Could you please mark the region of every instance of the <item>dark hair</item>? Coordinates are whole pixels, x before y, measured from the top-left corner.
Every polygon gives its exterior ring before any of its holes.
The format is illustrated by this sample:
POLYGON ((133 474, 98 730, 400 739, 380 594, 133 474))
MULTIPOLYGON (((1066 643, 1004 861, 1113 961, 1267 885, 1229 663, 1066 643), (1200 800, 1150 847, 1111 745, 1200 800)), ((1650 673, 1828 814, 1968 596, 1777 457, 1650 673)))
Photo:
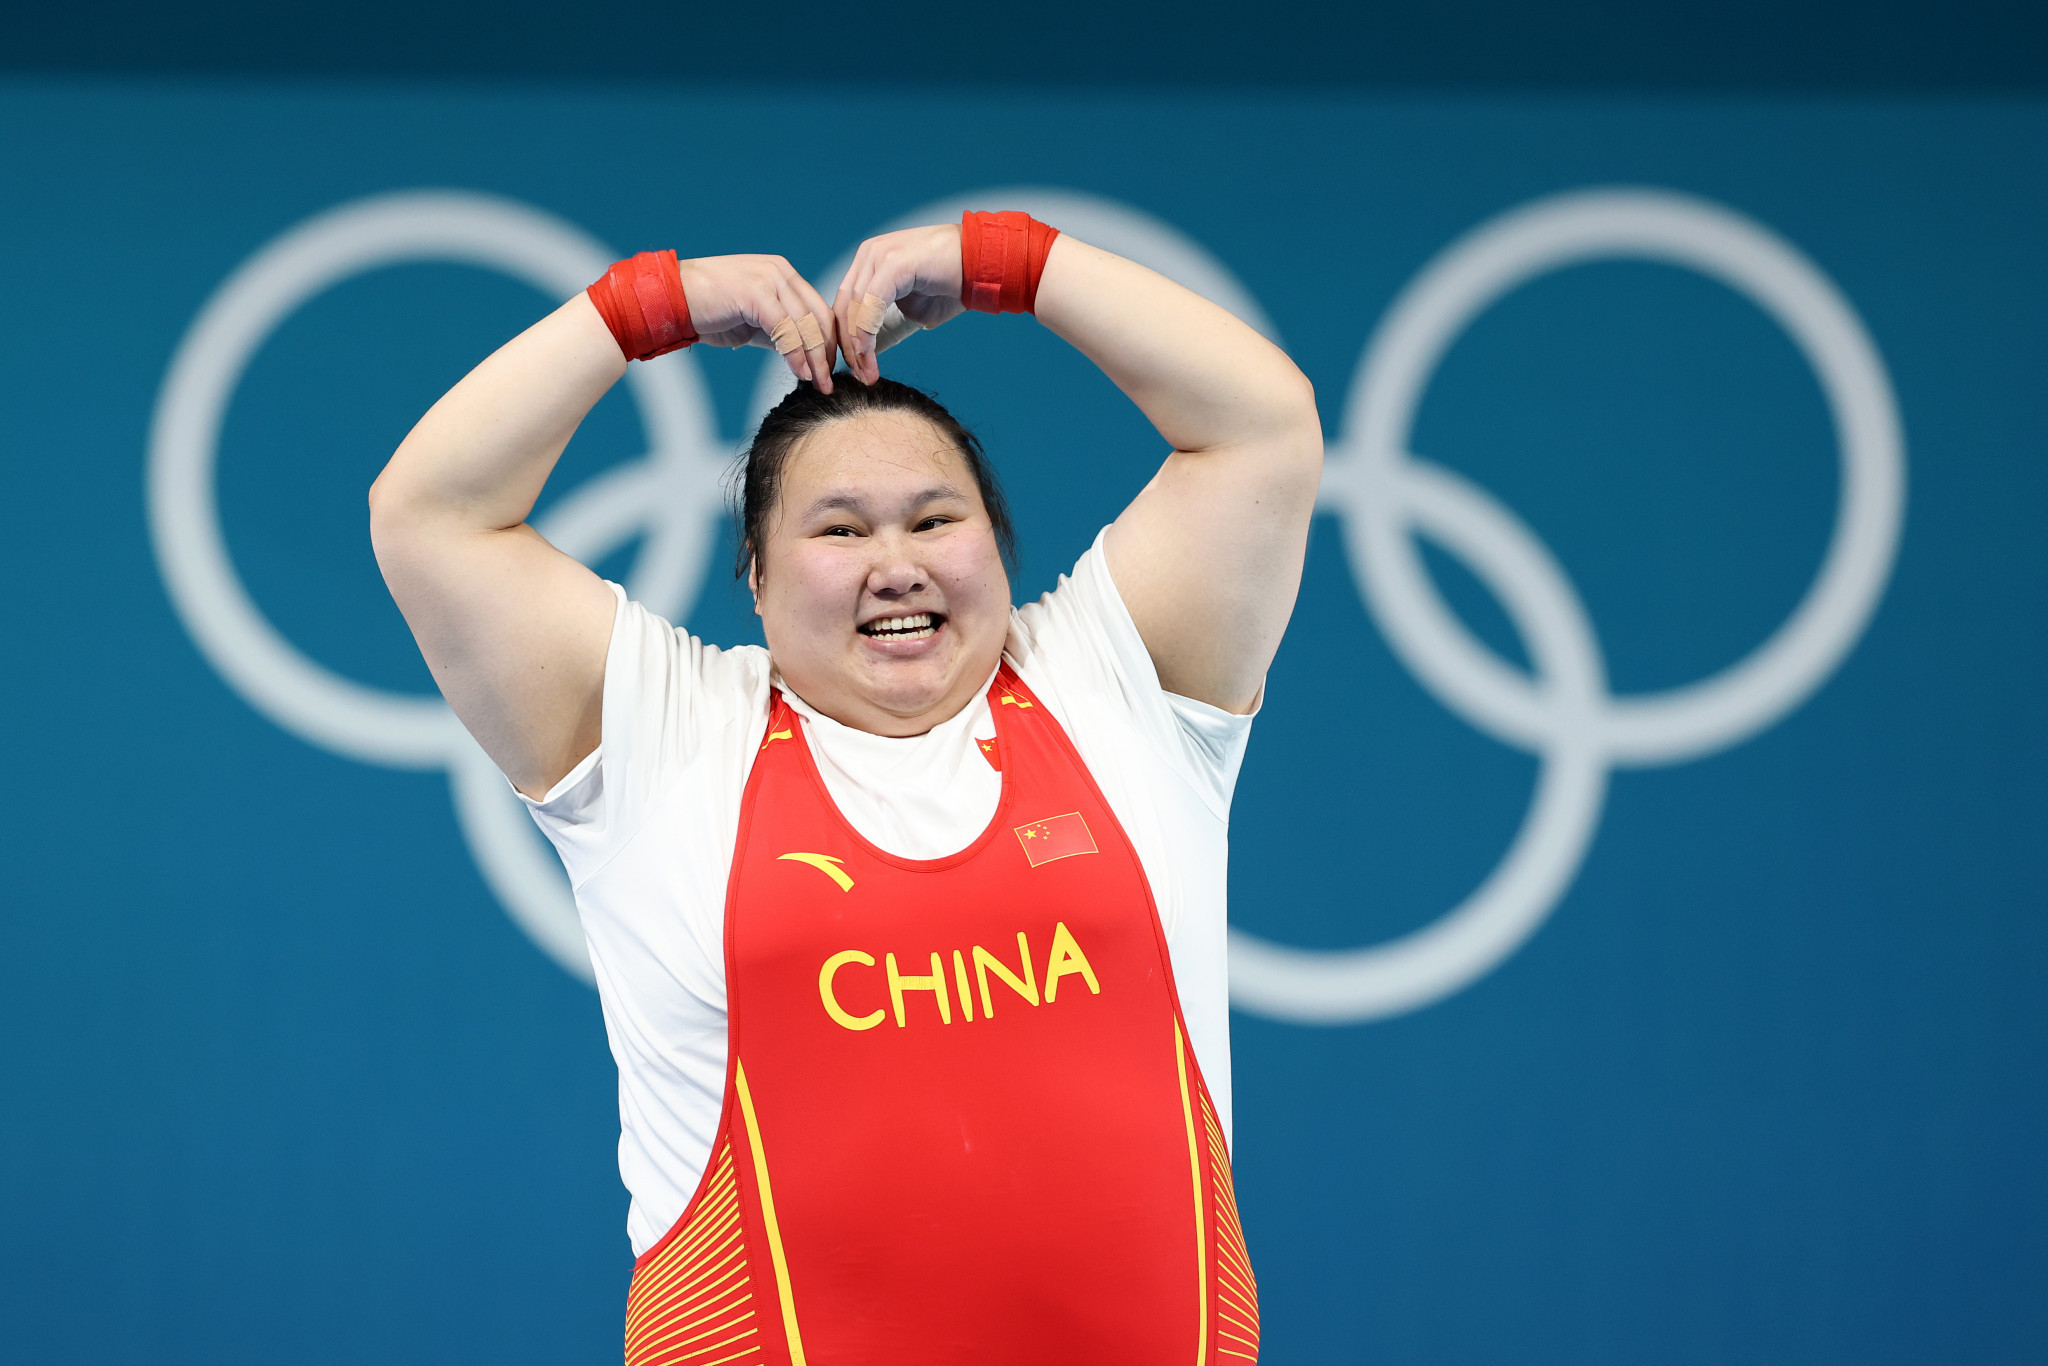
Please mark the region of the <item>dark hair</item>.
POLYGON ((843 369, 833 375, 832 393, 821 393, 810 381, 802 381, 765 416, 729 481, 739 536, 736 576, 744 579, 766 537, 767 521, 778 499, 787 458, 800 440, 834 421, 872 412, 900 411, 914 414, 930 422, 954 445, 969 469, 989 517, 1004 561, 1014 566, 1015 536, 1003 492, 979 439, 932 396, 912 386, 884 377, 868 386, 843 369))

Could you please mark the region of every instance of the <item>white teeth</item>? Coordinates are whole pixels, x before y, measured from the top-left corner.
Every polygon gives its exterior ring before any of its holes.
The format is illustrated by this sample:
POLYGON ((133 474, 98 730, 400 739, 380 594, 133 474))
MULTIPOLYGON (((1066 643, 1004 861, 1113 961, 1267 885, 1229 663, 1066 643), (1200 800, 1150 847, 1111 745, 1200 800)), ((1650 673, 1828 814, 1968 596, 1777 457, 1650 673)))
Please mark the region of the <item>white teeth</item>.
POLYGON ((865 634, 895 639, 912 639, 923 638, 933 634, 933 618, 928 612, 892 618, 880 619, 867 623, 862 629, 865 634))

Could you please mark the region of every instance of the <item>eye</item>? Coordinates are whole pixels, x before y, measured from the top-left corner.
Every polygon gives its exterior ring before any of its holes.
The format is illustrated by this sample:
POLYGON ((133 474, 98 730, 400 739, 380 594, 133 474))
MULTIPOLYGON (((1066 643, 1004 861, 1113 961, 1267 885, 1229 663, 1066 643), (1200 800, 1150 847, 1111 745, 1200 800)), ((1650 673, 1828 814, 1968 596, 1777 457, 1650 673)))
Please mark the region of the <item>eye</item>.
POLYGON ((855 529, 842 525, 827 528, 822 534, 826 536, 855 536, 859 534, 855 529))
POLYGON ((916 525, 915 530, 923 531, 949 524, 953 519, 937 515, 927 518, 916 525))

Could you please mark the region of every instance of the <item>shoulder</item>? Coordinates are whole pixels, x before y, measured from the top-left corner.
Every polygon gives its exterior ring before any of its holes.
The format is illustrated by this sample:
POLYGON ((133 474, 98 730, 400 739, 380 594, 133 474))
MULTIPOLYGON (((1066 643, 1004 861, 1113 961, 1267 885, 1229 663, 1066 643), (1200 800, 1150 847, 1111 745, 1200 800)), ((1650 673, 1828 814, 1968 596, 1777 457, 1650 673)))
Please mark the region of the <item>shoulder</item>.
MULTIPOLYGON (((1077 672, 1098 676, 1101 682, 1114 684, 1117 674, 1140 662, 1129 657, 1131 644, 1143 655, 1143 646, 1109 574, 1100 533, 1068 574, 1061 575, 1054 589, 1013 610, 1006 653, 1020 672, 1051 668, 1069 676, 1077 672)), ((1148 656, 1142 662, 1149 669, 1148 656)))
POLYGON ((652 691, 657 699, 674 705, 736 703, 743 706, 756 699, 765 699, 772 670, 767 650, 760 646, 722 647, 703 641, 632 600, 619 584, 607 583, 618 600, 606 665, 606 712, 633 692, 652 691))
POLYGON ((620 599, 605 670, 601 745, 608 769, 624 763, 665 767, 699 748, 724 729, 765 714, 773 670, 767 649, 754 645, 722 647, 704 641, 631 600, 614 584, 620 599))
POLYGON ((605 666, 599 747, 540 802, 530 804, 545 828, 580 826, 587 864, 628 841, 655 806, 678 782, 719 784, 748 752, 745 735, 765 720, 773 667, 767 651, 758 645, 723 648, 702 641, 630 599, 619 585, 609 583, 618 603, 605 666))
POLYGON ((1100 535, 1050 593, 1014 610, 1007 655, 1023 680, 1046 701, 1093 765, 1089 751, 1139 742, 1198 792, 1218 812, 1226 811, 1253 719, 1165 691, 1147 648, 1116 586, 1100 535))

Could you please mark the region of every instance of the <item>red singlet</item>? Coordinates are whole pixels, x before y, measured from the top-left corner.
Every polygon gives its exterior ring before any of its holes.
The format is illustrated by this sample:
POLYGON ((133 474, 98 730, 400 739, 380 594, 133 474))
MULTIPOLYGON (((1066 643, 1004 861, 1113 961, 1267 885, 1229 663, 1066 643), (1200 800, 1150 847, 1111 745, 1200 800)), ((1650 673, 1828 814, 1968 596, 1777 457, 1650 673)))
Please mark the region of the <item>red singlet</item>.
POLYGON ((725 911, 729 1062, 723 1115, 704 1177, 683 1217, 636 1265, 626 1318, 628 1366, 1024 1366, 1241 1366, 1257 1357, 1257 1296, 1237 1218, 1226 1146, 1182 1023, 1162 928, 1138 857, 1062 728, 1004 665, 990 693, 1003 793, 991 826, 968 848, 941 860, 904 860, 868 844, 837 811, 818 774, 799 718, 778 693, 744 798, 725 911))

